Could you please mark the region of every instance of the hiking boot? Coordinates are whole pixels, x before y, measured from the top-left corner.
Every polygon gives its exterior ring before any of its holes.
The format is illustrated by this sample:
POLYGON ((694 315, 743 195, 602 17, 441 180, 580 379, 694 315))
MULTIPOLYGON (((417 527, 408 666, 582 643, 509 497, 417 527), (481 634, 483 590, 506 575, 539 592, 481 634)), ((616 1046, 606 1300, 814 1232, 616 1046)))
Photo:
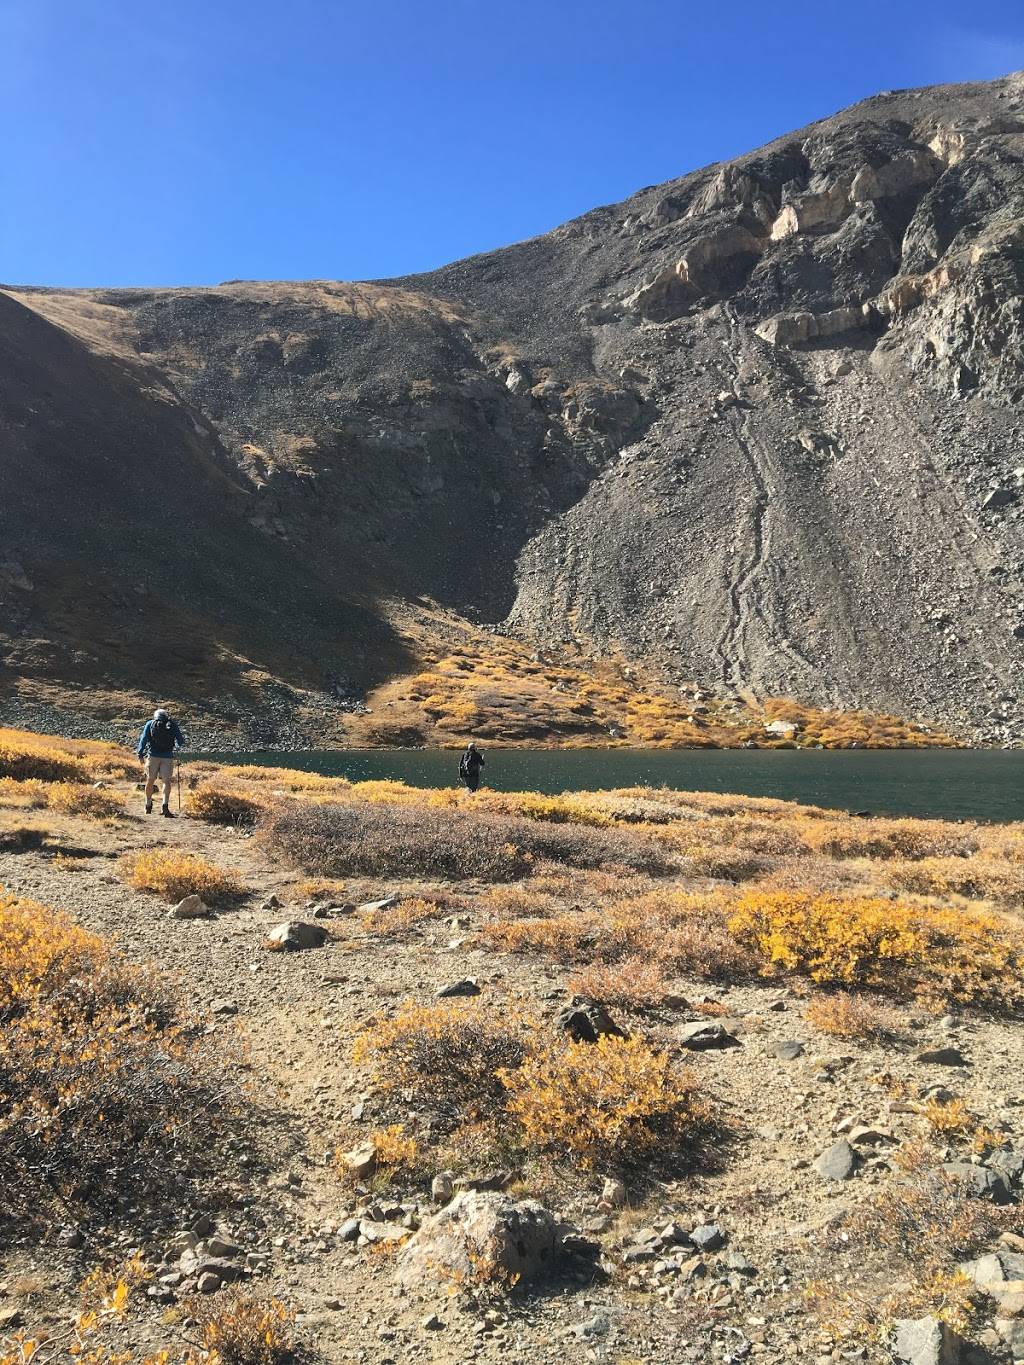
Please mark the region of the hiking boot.
POLYGON ((153 806, 151 801, 147 801, 145 807, 145 813, 148 815, 152 814, 153 806))
POLYGON ((162 816, 168 818, 176 818, 170 810, 168 806, 164 805, 161 811, 162 816))

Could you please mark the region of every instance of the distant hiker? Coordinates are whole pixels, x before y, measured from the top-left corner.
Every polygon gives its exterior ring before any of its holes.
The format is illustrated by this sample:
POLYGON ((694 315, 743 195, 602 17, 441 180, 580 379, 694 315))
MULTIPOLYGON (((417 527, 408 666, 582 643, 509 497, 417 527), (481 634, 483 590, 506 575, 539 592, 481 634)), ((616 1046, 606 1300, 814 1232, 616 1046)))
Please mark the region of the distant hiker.
POLYGON ((184 739, 177 724, 164 709, 158 708, 143 728, 137 748, 138 757, 146 759, 146 814, 152 814, 154 788, 158 780, 162 781, 163 789, 162 816, 172 818, 169 803, 176 747, 184 747, 184 739))
POLYGON ((470 742, 461 758, 459 766, 459 773, 460 777, 470 791, 475 793, 478 788, 480 780, 480 769, 485 765, 483 757, 477 748, 474 742, 470 742))

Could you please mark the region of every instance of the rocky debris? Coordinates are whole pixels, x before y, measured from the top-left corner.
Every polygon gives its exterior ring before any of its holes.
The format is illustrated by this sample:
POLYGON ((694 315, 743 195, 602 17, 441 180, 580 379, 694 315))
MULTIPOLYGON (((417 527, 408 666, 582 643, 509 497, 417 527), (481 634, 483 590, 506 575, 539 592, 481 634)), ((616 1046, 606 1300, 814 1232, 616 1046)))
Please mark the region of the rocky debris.
POLYGON ((434 995, 438 998, 470 997, 479 995, 481 991, 476 979, 468 977, 450 983, 437 989, 434 995))
POLYGON ((168 918, 179 920, 184 920, 210 917, 212 912, 197 894, 192 894, 184 898, 168 912, 168 918))
POLYGON ((180 1294, 186 1294, 193 1288, 202 1293, 214 1293, 224 1285, 236 1283, 266 1269, 270 1259, 266 1254, 247 1251, 232 1238, 214 1227, 212 1219, 204 1216, 190 1228, 177 1233, 169 1244, 156 1274, 159 1301, 170 1302, 180 1294))
POLYGON ((844 1181, 850 1179, 855 1173, 861 1160, 845 1137, 839 1139, 834 1145, 818 1156, 813 1164, 815 1169, 822 1178, 831 1181, 844 1181))
POLYGON ((269 951, 299 951, 322 947, 329 937, 327 930, 320 925, 299 921, 286 921, 270 931, 263 944, 269 951))
POLYGON ((425 1222, 399 1254, 397 1273, 399 1284, 409 1292, 419 1292, 439 1278, 463 1277, 465 1282, 472 1282, 480 1267, 487 1267, 495 1288, 539 1281, 557 1270, 566 1254, 562 1244, 567 1232, 543 1206, 534 1200, 515 1201, 501 1193, 470 1191, 456 1195, 448 1205, 425 1222))
POLYGON ((677 1040, 683 1048, 698 1051, 742 1046, 740 1042, 719 1020, 697 1021, 681 1025, 677 1032, 677 1040))
POLYGON ((555 1027, 567 1033, 574 1041, 594 1043, 602 1036, 627 1037, 626 1033, 615 1021, 606 1008, 599 1002, 574 996, 571 1001, 557 1012, 554 1019, 555 1027))
POLYGON ((1006 1318, 998 1317, 993 1324, 999 1339, 1007 1348, 1013 1362, 1024 1360, 1024 1318, 1006 1318))
POLYGON ((238 1014, 238 1007, 234 1002, 224 998, 218 998, 210 1002, 210 1013, 215 1016, 224 1018, 234 1016, 238 1014))
POLYGON ((454 1193, 454 1186, 452 1173, 447 1171, 436 1174, 431 1182, 431 1197, 434 1203, 444 1205, 451 1199, 454 1193))
POLYGON ((961 1358, 960 1340, 946 1324, 931 1316, 915 1320, 905 1319, 895 1323, 893 1350, 896 1359, 908 1365, 957 1365, 961 1358))

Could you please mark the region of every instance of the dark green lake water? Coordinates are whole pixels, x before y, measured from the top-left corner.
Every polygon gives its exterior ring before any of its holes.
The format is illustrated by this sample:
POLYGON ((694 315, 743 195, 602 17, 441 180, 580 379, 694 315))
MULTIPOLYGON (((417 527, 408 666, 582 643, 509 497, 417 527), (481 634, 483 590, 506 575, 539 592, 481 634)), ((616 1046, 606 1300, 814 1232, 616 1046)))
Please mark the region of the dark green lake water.
MULTIPOLYGON (((875 751, 745 750, 611 750, 541 751, 485 749, 484 785, 503 790, 532 790, 548 794, 571 790, 593 790, 642 785, 775 797, 851 811, 998 821, 1024 820, 1024 751, 940 750, 875 751)), ((382 751, 357 750, 203 755, 220 761, 289 767, 354 780, 397 779, 416 786, 440 787, 457 785, 458 752, 428 750, 382 751)))

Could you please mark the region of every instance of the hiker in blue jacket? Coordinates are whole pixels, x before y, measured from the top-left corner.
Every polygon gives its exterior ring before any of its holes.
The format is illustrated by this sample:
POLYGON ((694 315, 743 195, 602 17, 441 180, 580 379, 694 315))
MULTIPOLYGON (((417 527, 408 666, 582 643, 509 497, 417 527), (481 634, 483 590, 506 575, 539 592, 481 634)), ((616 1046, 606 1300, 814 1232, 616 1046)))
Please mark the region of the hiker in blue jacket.
POLYGON ((173 818, 169 808, 169 802, 173 772, 175 749, 184 746, 184 738, 175 720, 163 708, 158 708, 143 728, 137 748, 138 756, 146 761, 146 814, 152 814, 154 788, 157 781, 162 781, 163 787, 162 816, 173 818))

